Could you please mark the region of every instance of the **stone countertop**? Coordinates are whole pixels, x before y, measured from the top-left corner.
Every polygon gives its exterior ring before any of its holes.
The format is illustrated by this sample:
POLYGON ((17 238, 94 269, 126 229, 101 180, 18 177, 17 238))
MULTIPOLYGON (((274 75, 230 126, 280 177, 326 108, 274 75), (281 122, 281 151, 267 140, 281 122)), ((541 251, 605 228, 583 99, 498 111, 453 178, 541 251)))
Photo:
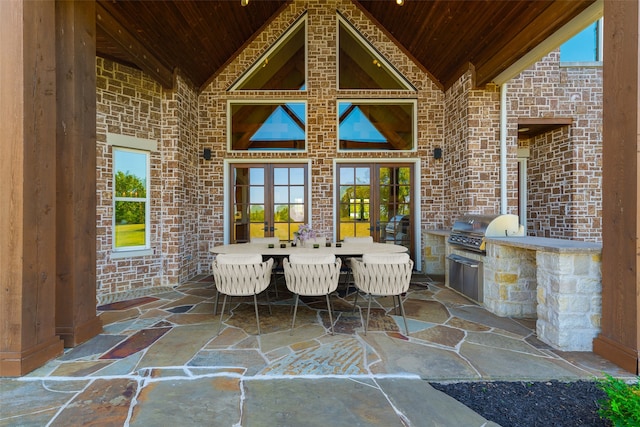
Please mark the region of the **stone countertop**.
POLYGON ((562 253, 601 253, 602 249, 602 243, 597 243, 580 241, 565 239, 548 238, 527 236, 521 237, 512 237, 486 238, 487 243, 540 251, 562 253))
POLYGON ((450 235, 451 231, 452 230, 447 230, 441 229, 443 230, 426 230, 426 234, 430 234, 443 236, 447 237, 450 235))

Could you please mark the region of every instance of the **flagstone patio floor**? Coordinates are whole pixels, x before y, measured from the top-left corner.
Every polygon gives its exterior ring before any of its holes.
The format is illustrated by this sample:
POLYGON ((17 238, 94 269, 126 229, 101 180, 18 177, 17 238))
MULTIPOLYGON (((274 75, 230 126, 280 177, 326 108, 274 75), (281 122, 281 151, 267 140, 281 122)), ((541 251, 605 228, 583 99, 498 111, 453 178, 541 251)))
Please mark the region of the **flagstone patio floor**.
POLYGON ((410 333, 406 335, 401 315, 397 316, 393 298, 375 298, 367 335, 363 327, 367 299, 361 296, 354 310, 354 288, 343 286, 331 296, 335 334, 331 336, 325 298, 300 298, 295 329, 290 333, 293 299, 283 283, 269 289, 270 311, 264 294, 259 297, 261 335, 257 335, 253 298, 233 298, 220 323, 220 310, 214 316, 215 290, 211 276, 199 276, 171 290, 100 305, 98 309, 104 332, 23 377, 0 379, 0 426, 139 425, 143 426, 196 425, 247 426, 372 425, 469 426, 495 425, 430 386, 429 382, 508 380, 567 380, 593 379, 607 373, 620 377, 631 376, 593 353, 556 351, 535 338, 535 319, 500 318, 444 286, 441 278, 415 274, 403 300, 410 333))

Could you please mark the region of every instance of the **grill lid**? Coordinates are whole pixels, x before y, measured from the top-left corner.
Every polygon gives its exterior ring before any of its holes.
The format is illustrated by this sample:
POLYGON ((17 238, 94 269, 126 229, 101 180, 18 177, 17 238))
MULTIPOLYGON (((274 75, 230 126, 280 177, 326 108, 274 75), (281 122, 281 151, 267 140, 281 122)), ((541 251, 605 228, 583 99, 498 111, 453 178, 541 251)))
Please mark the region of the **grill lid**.
POLYGON ((468 214, 460 217, 455 221, 450 235, 448 240, 450 244, 461 246, 467 249, 479 252, 484 252, 485 248, 485 237, 501 237, 524 236, 524 229, 519 223, 519 216, 509 214, 497 215, 480 215, 468 214))

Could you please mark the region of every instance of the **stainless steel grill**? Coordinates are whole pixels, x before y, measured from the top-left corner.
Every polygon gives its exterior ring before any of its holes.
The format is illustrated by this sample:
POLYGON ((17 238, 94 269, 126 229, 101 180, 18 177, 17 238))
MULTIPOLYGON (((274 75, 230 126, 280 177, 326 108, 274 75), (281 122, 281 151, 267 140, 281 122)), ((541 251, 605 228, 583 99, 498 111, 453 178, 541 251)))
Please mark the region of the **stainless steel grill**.
POLYGON ((524 236, 524 229, 519 223, 519 217, 516 215, 505 214, 501 215, 476 215, 468 214, 462 216, 455 221, 451 232, 448 241, 451 244, 467 250, 484 254, 486 253, 485 246, 485 237, 501 237, 524 236))

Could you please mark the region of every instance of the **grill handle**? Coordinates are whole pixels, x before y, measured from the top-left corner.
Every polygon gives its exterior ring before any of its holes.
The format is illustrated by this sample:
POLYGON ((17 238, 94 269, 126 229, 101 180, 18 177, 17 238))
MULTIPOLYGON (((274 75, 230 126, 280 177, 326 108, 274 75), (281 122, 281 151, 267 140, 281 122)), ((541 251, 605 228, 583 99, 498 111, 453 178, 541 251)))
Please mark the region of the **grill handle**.
POLYGON ((451 255, 447 256, 447 259, 464 265, 473 268, 478 268, 481 262, 466 258, 455 255, 451 255))

